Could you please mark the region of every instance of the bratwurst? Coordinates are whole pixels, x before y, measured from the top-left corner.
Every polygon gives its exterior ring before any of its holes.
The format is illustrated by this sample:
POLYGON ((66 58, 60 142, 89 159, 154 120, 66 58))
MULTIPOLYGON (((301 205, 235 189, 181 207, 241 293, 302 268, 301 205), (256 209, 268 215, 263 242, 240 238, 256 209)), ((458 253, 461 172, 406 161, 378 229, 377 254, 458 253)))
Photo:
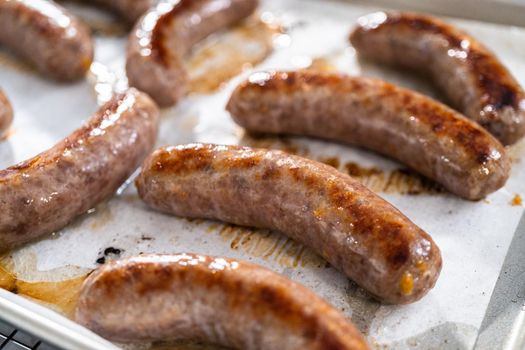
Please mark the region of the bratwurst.
POLYGON ((93 57, 93 46, 89 29, 76 18, 68 13, 65 9, 51 1, 41 0, 0 0, 0 45, 5 46, 31 63, 41 73, 50 78, 61 81, 70 81, 82 78, 90 67, 93 57))
POLYGON ((347 143, 363 147, 391 157, 439 183, 453 193, 470 200, 478 200, 502 187, 509 176, 510 164, 504 148, 499 141, 477 124, 437 101, 412 91, 398 87, 380 80, 348 76, 341 74, 304 71, 300 72, 261 72, 253 74, 235 90, 227 106, 235 122, 250 132, 313 136, 347 143))
POLYGON ((153 147, 156 139, 159 113, 158 108, 148 96, 134 89, 130 89, 125 93, 116 95, 93 115, 83 127, 77 130, 50 149, 24 162, 0 171, 0 240, 0 251, 6 250, 62 228, 78 216, 113 194, 140 164, 153 147))
POLYGON ((517 142, 525 133, 525 93, 511 74, 492 52, 474 38, 457 28, 434 17, 412 13, 378 12, 358 19, 358 25, 350 35, 350 41, 361 57, 368 60, 418 71, 430 76, 449 99, 452 105, 467 116, 484 127, 506 145, 517 142))
POLYGON ((188 77, 182 62, 182 58, 189 49, 196 43, 216 31, 239 21, 253 13, 258 4, 257 0, 170 0, 159 3, 146 13, 137 23, 129 38, 128 43, 126 70, 130 86, 134 86, 147 93, 162 107, 174 105, 185 94, 188 77))
POLYGON ((184 217, 216 219, 239 225, 259 227, 280 231, 314 250, 330 263, 381 300, 390 303, 408 303, 418 300, 436 283, 441 267, 440 251, 429 235, 419 228, 398 210, 355 180, 327 165, 279 151, 207 144, 191 144, 181 146, 160 148, 147 158, 136 181, 139 194, 146 204, 157 210, 184 217))
POLYGON ((231 259, 190 254, 171 255, 144 255, 105 264, 88 277, 82 287, 76 311, 76 321, 104 337, 115 341, 124 342, 166 340, 197 340, 240 349, 291 349, 319 350, 324 349, 357 350, 369 349, 366 342, 352 324, 340 313, 305 287, 262 267, 246 262, 231 259))

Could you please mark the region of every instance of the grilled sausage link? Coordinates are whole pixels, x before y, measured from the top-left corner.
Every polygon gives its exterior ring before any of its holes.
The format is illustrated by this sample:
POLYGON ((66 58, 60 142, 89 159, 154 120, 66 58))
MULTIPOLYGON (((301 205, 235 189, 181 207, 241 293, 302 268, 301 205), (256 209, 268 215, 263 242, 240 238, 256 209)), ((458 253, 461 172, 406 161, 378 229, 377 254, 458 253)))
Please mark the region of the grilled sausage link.
POLYGON ((105 264, 87 278, 82 287, 76 311, 76 321, 106 338, 122 342, 191 339, 242 349, 303 349, 307 350, 324 349, 359 350, 368 348, 364 339, 351 323, 340 313, 305 287, 258 265, 231 259, 190 254, 171 255, 144 255, 105 264))
POLYGON ((35 66, 39 72, 50 78, 61 81, 71 81, 83 77, 91 64, 93 56, 93 47, 89 30, 73 16, 69 14, 60 6, 51 1, 41 0, 0 0, 0 45, 5 46, 12 50, 35 66))
POLYGON ((357 28, 350 34, 350 41, 363 58, 381 63, 418 71, 428 75, 446 95, 454 107, 487 129, 505 145, 516 143, 525 133, 525 93, 510 73, 492 52, 472 37, 451 25, 433 17, 411 13, 390 13, 378 12, 359 19, 357 28))
POLYGON ((379 299, 389 303, 409 303, 419 299, 436 283, 441 267, 441 256, 438 248, 429 236, 395 208, 355 180, 331 167, 311 160, 277 151, 234 146, 223 146, 204 144, 192 144, 183 146, 161 148, 148 157, 136 182, 139 194, 146 204, 157 210, 183 217, 216 219, 239 225, 267 228, 280 231, 297 241, 313 249, 329 262, 379 299))
POLYGON ((262 72, 253 74, 235 90, 227 106, 235 122, 251 132, 304 135, 325 138, 357 145, 394 158, 439 183, 453 193, 470 200, 477 200, 502 187, 509 176, 510 163, 503 146, 483 128, 442 104, 420 94, 377 80, 331 73, 306 72, 262 72))
POLYGON ((77 130, 50 149, 24 162, 0 171, 0 240, 0 252, 62 228, 78 216, 113 194, 140 164, 153 147, 156 137, 158 125, 158 108, 148 96, 134 89, 130 89, 125 93, 115 96, 90 118, 86 125, 77 130))
POLYGON ((13 110, 11 104, 4 93, 0 88, 0 140, 5 137, 5 135, 13 120, 13 110))
POLYGON ((183 0, 177 1, 171 0, 161 2, 145 14, 137 23, 129 38, 127 55, 126 70, 130 86, 134 86, 147 93, 161 106, 175 105, 185 92, 188 78, 181 60, 184 54, 196 43, 212 33, 220 29, 239 21, 253 13, 258 4, 258 0, 183 0))

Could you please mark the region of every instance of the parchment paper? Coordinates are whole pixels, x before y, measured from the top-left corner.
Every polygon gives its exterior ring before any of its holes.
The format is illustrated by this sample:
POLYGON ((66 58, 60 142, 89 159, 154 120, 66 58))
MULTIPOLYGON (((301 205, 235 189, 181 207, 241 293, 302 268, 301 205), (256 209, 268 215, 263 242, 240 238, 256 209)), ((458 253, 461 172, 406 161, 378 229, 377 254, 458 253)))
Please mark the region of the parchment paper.
MULTIPOLYGON (((284 23, 289 29, 288 34, 274 34, 275 51, 260 64, 246 70, 214 93, 192 94, 176 107, 163 110, 158 145, 200 142, 253 145, 280 148, 326 162, 362 177, 364 182, 397 207, 432 236, 442 251, 444 264, 441 276, 435 288, 419 302, 404 306, 385 306, 369 299, 366 293, 313 253, 279 233, 234 227, 217 222, 197 220, 190 221, 150 211, 138 198, 133 183, 123 187, 113 199, 98 206, 60 232, 12 253, 17 273, 29 280, 51 279, 58 280, 76 272, 97 267, 97 259, 131 256, 143 252, 169 253, 186 251, 245 259, 261 264, 309 287, 353 320, 378 349, 414 348, 421 349, 467 349, 472 348, 502 264, 523 209, 510 204, 516 194, 525 194, 525 164, 520 160, 525 152, 523 143, 511 147, 509 151, 513 159, 512 176, 504 188, 479 202, 467 202, 442 191, 431 183, 402 170, 403 166, 380 156, 354 147, 304 138, 255 139, 246 136, 232 121, 224 107, 234 86, 251 71, 262 69, 296 69, 319 63, 348 73, 379 77, 437 96, 430 85, 414 76, 358 62, 346 38, 357 18, 378 8, 327 1, 289 1, 265 0, 260 13, 265 21, 284 23), (110 246, 116 250, 104 252, 110 246)), ((12 101, 16 113, 12 136, 0 144, 0 166, 5 167, 30 157, 46 149, 78 127, 98 106, 112 87, 123 88, 126 36, 98 33, 96 39, 96 63, 88 80, 71 85, 63 85, 44 80, 31 70, 21 69, 18 62, 2 53, 0 63, 0 84, 12 101)), ((521 83, 525 84, 525 35, 525 29, 461 20, 449 19, 472 34, 496 52, 521 83)), ((106 20, 105 16, 89 11, 85 17, 106 20)), ((245 45, 248 53, 265 49, 254 45, 245 45)), ((221 38, 234 41, 240 39, 227 33, 221 38)))

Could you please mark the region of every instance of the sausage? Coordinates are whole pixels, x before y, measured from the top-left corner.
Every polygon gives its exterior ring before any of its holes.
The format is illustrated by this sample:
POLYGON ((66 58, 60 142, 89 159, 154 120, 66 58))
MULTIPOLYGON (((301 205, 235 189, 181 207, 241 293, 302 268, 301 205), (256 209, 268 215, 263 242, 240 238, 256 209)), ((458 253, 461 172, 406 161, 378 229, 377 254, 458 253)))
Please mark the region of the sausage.
POLYGON ((133 24, 151 7, 155 4, 156 0, 111 0, 113 1, 105 0, 84 0, 84 2, 94 3, 110 10, 128 22, 133 24))
POLYGON ((12 106, 4 93, 0 88, 0 140, 5 136, 8 129, 12 123, 13 117, 13 113, 12 106))
POLYGON ((350 41, 362 58, 384 64, 397 66, 429 75, 450 101, 453 106, 470 118, 480 124, 506 145, 516 143, 525 133, 525 95, 523 90, 511 74, 492 52, 471 36, 453 26, 433 17, 419 14, 393 12, 389 13, 377 12, 359 19, 357 26, 350 35, 350 41))
POLYGON ((83 77, 91 64, 93 56, 93 46, 89 30, 73 16, 67 13, 65 9, 51 1, 41 0, 0 0, 0 45, 7 47, 34 65, 42 74, 50 78, 61 81, 71 81, 83 77))
POLYGON ((215 219, 239 225, 266 228, 279 231, 311 248, 361 286, 384 302, 400 304, 416 301, 434 286, 441 268, 441 254, 431 237, 390 204, 350 177, 327 165, 279 151, 207 144, 192 144, 159 149, 146 159, 136 183, 140 197, 150 208, 183 217, 215 219))
POLYGON ((227 107, 236 123, 251 132, 304 135, 339 141, 363 147, 394 158, 415 170, 439 183, 451 192, 466 199, 477 200, 502 187, 508 178, 510 171, 510 162, 501 143, 477 124, 437 101, 412 91, 379 80, 348 76, 341 74, 304 71, 300 72, 262 72, 253 74, 233 92, 227 107))
POLYGON ((78 216, 113 194, 140 164, 153 147, 156 137, 158 125, 158 108, 148 96, 134 89, 130 89, 126 93, 116 95, 89 119, 87 123, 50 149, 24 162, 0 171, 0 240, 0 252, 62 228, 78 216))
POLYGON ((183 0, 177 1, 172 0, 160 3, 145 14, 137 23, 128 40, 126 71, 130 85, 148 93, 162 107, 174 105, 186 92, 188 77, 182 62, 182 56, 196 43, 212 33, 220 29, 239 21, 253 13, 258 4, 258 0, 183 0))
POLYGON ((175 255, 143 255, 105 264, 88 277, 82 286, 76 310, 76 321, 104 337, 118 342, 151 341, 167 339, 178 340, 197 340, 242 349, 309 349, 350 349, 355 350, 368 349, 366 342, 349 320, 307 288, 265 268, 246 262, 225 258, 182 253, 175 255))

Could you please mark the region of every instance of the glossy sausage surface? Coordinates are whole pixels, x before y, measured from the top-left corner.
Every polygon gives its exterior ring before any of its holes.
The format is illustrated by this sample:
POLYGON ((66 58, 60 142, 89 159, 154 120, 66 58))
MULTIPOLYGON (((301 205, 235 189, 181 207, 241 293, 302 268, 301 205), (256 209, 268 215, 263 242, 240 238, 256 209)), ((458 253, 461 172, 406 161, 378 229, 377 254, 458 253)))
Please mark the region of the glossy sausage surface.
POLYGON ((88 120, 86 124, 48 150, 24 162, 0 171, 0 240, 0 251, 6 250, 62 228, 78 216, 113 194, 140 164, 153 147, 156 139, 158 124, 158 108, 148 96, 134 89, 130 89, 125 93, 116 95, 88 120))
POLYGON ((240 21, 254 12, 258 4, 257 0, 179 0, 162 1, 145 14, 137 23, 129 38, 128 43, 126 70, 130 86, 134 86, 147 93, 161 106, 172 106, 186 93, 187 75, 181 59, 193 45, 214 32, 240 21))
POLYGON ((303 135, 335 140, 363 147, 391 157, 439 183, 453 193, 470 200, 480 199, 502 187, 510 174, 510 162, 501 143, 477 124, 437 101, 412 91, 378 80, 340 74, 303 71, 299 72, 261 72, 253 74, 235 90, 227 106, 235 122, 250 132, 303 135))
POLYGON ((429 235, 419 228, 398 210, 352 178, 327 165, 279 151, 274 151, 244 147, 203 144, 192 144, 158 149, 146 160, 136 183, 140 196, 148 206, 157 210, 183 217, 215 219, 240 225, 267 228, 280 231, 314 250, 329 262, 379 299, 389 303, 409 303, 419 299, 434 286, 441 268, 441 256, 438 248, 429 235))
POLYGON ((451 25, 431 16, 411 13, 379 12, 360 18, 357 26, 350 35, 350 40, 360 56, 364 59, 417 71, 429 76, 448 98, 453 106, 488 130, 505 145, 515 143, 525 134, 525 94, 522 88, 496 55, 471 36, 451 25))
POLYGON ((70 81, 82 78, 90 67, 93 57, 93 46, 89 29, 63 8, 52 1, 40 0, 0 0, 0 45, 5 46, 31 63, 41 73, 50 78, 61 81, 70 81))
POLYGON ((189 254, 171 255, 144 255, 105 264, 92 274, 83 284, 76 312, 76 321, 108 339, 124 342, 181 339, 197 340, 242 349, 306 349, 362 350, 368 348, 364 339, 350 322, 340 313, 308 289, 260 266, 232 259, 189 254))

